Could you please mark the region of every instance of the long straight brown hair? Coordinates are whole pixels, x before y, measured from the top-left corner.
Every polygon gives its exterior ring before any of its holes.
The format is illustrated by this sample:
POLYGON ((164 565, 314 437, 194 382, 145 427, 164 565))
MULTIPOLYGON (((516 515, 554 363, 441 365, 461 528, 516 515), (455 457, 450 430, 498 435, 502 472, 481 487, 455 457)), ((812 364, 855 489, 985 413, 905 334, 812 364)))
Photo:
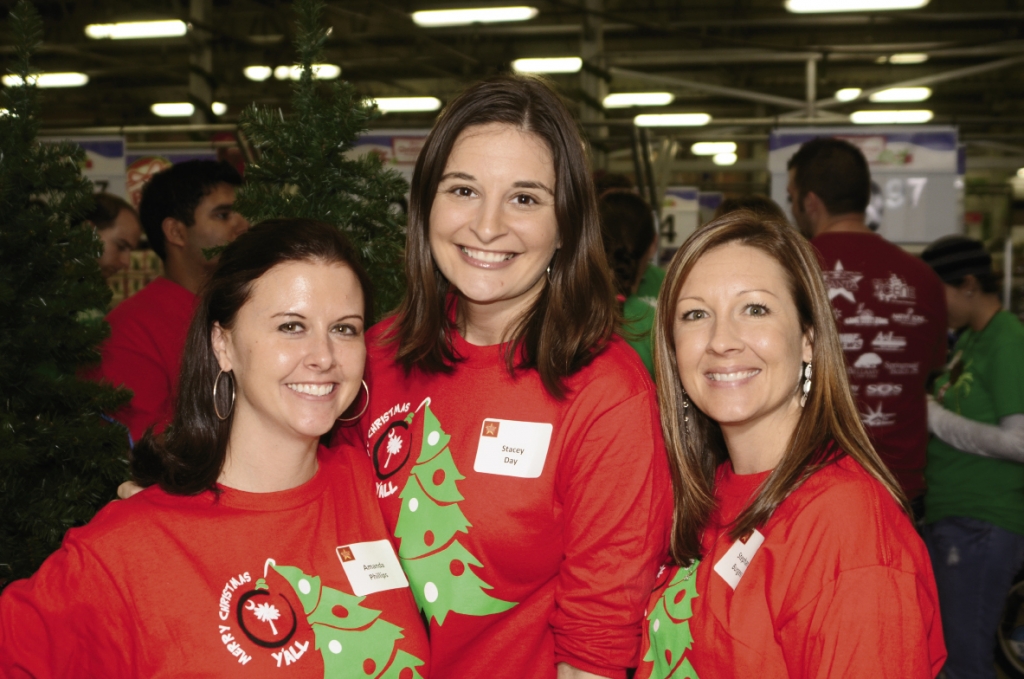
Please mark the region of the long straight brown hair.
POLYGON ((710 251, 732 242, 758 249, 776 260, 787 274, 803 332, 812 334, 812 388, 780 464, 771 472, 751 504, 739 516, 729 531, 733 540, 766 523, 778 506, 811 475, 844 454, 851 457, 884 486, 907 513, 910 507, 897 482, 876 453, 860 420, 849 386, 843 352, 817 258, 810 244, 791 225, 742 210, 722 216, 696 231, 672 258, 658 302, 654 323, 654 359, 663 428, 674 483, 676 512, 671 544, 672 557, 682 566, 702 557, 700 535, 715 508, 714 487, 716 468, 729 457, 720 427, 694 404, 683 411, 684 394, 675 353, 674 329, 679 292, 697 261, 710 251), (683 418, 689 415, 689 432, 683 418))
POLYGON ((560 244, 551 264, 549 280, 531 307, 505 332, 507 366, 511 375, 518 369, 536 368, 548 393, 559 398, 564 396, 563 380, 587 364, 611 335, 618 321, 618 311, 605 259, 586 145, 570 110, 545 80, 534 76, 502 75, 477 83, 452 100, 441 113, 418 158, 412 179, 405 269, 408 288, 387 338, 398 343, 397 360, 407 371, 415 367, 428 372, 451 372, 459 360, 451 338, 458 329, 448 307, 450 284, 436 267, 429 245, 429 219, 438 186, 455 142, 467 128, 493 123, 506 124, 540 137, 551 151, 556 175, 555 208, 560 244))

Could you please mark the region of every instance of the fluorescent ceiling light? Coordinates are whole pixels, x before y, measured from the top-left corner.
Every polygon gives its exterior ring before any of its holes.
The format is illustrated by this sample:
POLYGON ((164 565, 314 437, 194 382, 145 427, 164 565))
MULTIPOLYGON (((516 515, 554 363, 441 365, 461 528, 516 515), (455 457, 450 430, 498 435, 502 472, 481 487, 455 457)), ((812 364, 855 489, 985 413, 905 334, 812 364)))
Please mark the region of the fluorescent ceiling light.
POLYGON ((917 9, 927 5, 930 0, 786 0, 785 6, 788 11, 795 13, 865 12, 870 11, 884 11, 917 9))
MULTIPOLYGON (((83 86, 89 82, 88 76, 84 73, 72 72, 58 72, 54 73, 42 73, 29 75, 29 81, 36 86, 42 88, 76 87, 83 86)), ((22 77, 12 74, 3 76, 2 81, 5 86, 12 87, 23 85, 22 77)))
POLYGON ((842 102, 851 101, 857 98, 861 94, 862 90, 861 88, 843 88, 835 92, 834 97, 837 100, 842 102))
POLYGON ((214 114, 218 116, 224 115, 227 111, 228 108, 226 104, 222 102, 212 102, 211 109, 214 114))
POLYGON ((926 87, 904 87, 900 88, 892 88, 880 91, 870 95, 869 99, 873 102, 914 102, 927 100, 931 96, 932 92, 930 88, 926 87))
POLYGON ((194 112, 194 104, 187 102, 178 102, 176 103, 156 103, 151 106, 151 111, 156 115, 162 117, 186 117, 191 116, 194 112))
POLYGON ((712 159, 715 164, 721 166, 727 166, 735 164, 737 157, 736 153, 724 152, 715 154, 712 159))
POLYGON ((933 112, 929 110, 897 110, 893 111, 857 111, 850 115, 851 122, 858 124, 906 124, 925 123, 933 119, 933 112))
MULTIPOLYGON (((1016 173, 1018 177, 1024 178, 1024 168, 1019 168, 1016 173)), ((6 110, 2 110, 4 111, 4 113, 0 113, 0 115, 5 114, 6 110)))
POLYGON ((187 31, 187 25, 181 20, 162 20, 160 21, 128 22, 109 24, 90 24, 85 27, 85 33, 89 38, 98 39, 131 39, 177 37, 185 35, 187 31))
POLYGON ((418 25, 426 27, 437 27, 467 25, 477 23, 494 23, 499 22, 522 21, 532 19, 538 15, 537 8, 525 6, 511 6, 509 7, 476 8, 418 11, 412 13, 412 19, 418 25))
POLYGON ((645 114, 637 115, 634 119, 634 124, 641 127, 678 127, 701 126, 708 124, 711 120, 711 116, 705 113, 678 113, 674 114, 645 114))
POLYGON ((605 97, 602 103, 605 108, 623 108, 637 106, 661 106, 670 104, 674 98, 673 94, 666 92, 636 92, 634 93, 620 93, 610 94, 605 97))
POLYGON ((441 101, 435 97, 378 97, 369 101, 376 103, 377 107, 384 113, 395 112, 414 112, 433 111, 438 110, 441 106, 441 101))
POLYGON ((694 143, 691 147, 691 151, 694 155, 703 156, 715 155, 725 153, 735 153, 737 146, 735 142, 721 142, 705 141, 694 143))
MULTIPOLYGON (((340 76, 341 70, 339 66, 332 64, 312 64, 313 78, 320 80, 330 80, 335 79, 340 76)), ((292 66, 278 66, 273 71, 274 77, 278 80, 285 80, 289 79, 298 81, 301 78, 302 70, 301 66, 294 65, 292 66)))
POLYGON ((899 65, 919 64, 928 61, 928 55, 924 53, 900 53, 898 54, 894 54, 888 57, 888 63, 899 65))
POLYGON ((243 72, 246 78, 253 81, 261 82, 266 80, 273 74, 273 70, 271 67, 263 65, 254 65, 243 68, 243 72))
POLYGON ((514 70, 521 73, 575 73, 581 70, 583 61, 580 57, 563 57, 559 58, 524 58, 513 60, 512 65, 514 70))

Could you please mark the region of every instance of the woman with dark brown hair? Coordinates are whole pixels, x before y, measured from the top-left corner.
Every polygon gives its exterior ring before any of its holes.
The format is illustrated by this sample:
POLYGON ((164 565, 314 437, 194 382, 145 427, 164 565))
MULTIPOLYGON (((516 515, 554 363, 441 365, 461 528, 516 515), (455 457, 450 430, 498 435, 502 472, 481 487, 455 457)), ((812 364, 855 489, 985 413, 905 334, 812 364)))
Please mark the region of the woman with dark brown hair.
POLYGON ((655 361, 664 428, 676 492, 676 517, 671 546, 673 565, 663 570, 648 610, 643 661, 637 677, 893 677, 935 677, 945 658, 935 585, 927 553, 908 517, 907 500, 873 449, 852 400, 839 338, 815 253, 791 226, 740 209, 709 223, 690 237, 671 262, 655 316, 655 361))
POLYGON ((395 315, 368 336, 370 407, 354 435, 362 436, 377 473, 377 493, 386 521, 399 541, 399 556, 430 629, 432 664, 437 675, 450 679, 489 677, 624 677, 638 652, 643 605, 666 547, 670 516, 670 488, 653 384, 635 353, 613 333, 618 312, 606 267, 584 140, 566 106, 542 79, 504 75, 475 85, 448 104, 425 142, 412 180, 406 261, 408 294, 395 315))
POLYGON ((0 597, 0 677, 309 677, 421 679, 428 675, 426 634, 372 493, 372 469, 359 449, 328 450, 319 440, 353 404, 353 420, 364 400, 365 318, 373 314, 368 280, 350 243, 330 224, 295 219, 263 221, 226 247, 199 301, 183 356, 180 393, 171 427, 158 438, 150 431, 132 451, 131 475, 145 490, 103 509, 88 525, 69 531, 62 546, 30 579, 11 583, 0 597))

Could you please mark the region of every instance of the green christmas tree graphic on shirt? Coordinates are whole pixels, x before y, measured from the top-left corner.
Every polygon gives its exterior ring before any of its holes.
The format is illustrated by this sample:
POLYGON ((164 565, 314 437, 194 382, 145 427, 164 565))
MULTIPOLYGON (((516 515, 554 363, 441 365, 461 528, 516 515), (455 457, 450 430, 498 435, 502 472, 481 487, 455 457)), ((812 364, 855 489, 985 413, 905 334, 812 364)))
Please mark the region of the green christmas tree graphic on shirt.
MULTIPOLYGON (((457 482, 464 479, 455 464, 448 444, 451 437, 445 433, 426 401, 422 407, 424 422, 420 451, 407 482, 400 495, 402 503, 394 535, 400 540, 398 556, 412 587, 417 604, 427 617, 442 624, 450 611, 478 617, 506 611, 517 605, 491 596, 485 591, 494 588, 479 577, 470 567, 482 568, 482 563, 459 542, 458 533, 467 533, 471 525, 457 504, 464 499, 458 489, 457 482)), ((405 420, 410 425, 417 414, 413 411, 405 420)))
POLYGON ((695 583, 696 562, 692 567, 678 570, 648 615, 650 646, 642 661, 654 663, 650 679, 698 679, 698 675, 685 654, 694 645, 689 621, 693 614, 692 602, 697 597, 695 583))
MULTIPOLYGON (((326 677, 372 677, 378 679, 423 679, 416 668, 425 664, 422 660, 400 649, 396 653, 395 643, 403 637, 401 628, 380 618, 381 612, 361 606, 364 597, 356 596, 322 585, 319 576, 310 576, 298 568, 284 565, 271 564, 275 571, 287 580, 299 599, 314 633, 316 647, 323 659, 326 677)), ((257 583, 257 589, 268 587, 262 577, 257 583)))

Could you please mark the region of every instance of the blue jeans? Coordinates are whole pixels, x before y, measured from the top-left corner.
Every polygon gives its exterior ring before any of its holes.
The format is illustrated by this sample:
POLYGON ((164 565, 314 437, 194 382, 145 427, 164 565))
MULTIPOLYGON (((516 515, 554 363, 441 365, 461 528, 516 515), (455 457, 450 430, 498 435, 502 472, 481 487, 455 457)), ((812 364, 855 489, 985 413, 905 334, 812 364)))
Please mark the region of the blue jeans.
POLYGON ((923 535, 931 558, 937 584, 944 635, 948 656, 944 669, 948 679, 992 679, 996 678, 994 653, 996 634, 1005 599, 1015 577, 1024 562, 1024 536, 979 519, 964 517, 950 517, 925 525, 923 535))

